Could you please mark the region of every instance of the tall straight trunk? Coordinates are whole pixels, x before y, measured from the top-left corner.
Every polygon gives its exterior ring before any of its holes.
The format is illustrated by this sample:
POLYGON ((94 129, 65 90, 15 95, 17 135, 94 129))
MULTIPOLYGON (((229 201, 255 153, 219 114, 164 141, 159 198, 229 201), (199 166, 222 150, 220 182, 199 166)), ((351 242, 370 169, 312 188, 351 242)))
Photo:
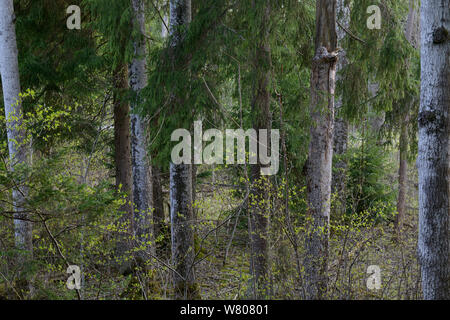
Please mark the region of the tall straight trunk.
POLYGON ((195 280, 193 267, 194 259, 194 241, 192 205, 192 165, 188 164, 180 164, 176 165, 172 163, 170 165, 170 181, 171 231, 172 253, 172 262, 176 271, 173 275, 175 299, 190 299, 196 296, 195 280))
MULTIPOLYGON (((369 115, 367 121, 369 125, 368 129, 371 135, 375 136, 379 143, 381 138, 379 134, 382 127, 385 122, 386 112, 384 111, 375 111, 371 102, 369 102, 369 111, 374 113, 369 115)), ((375 98, 378 93, 379 89, 379 83, 369 80, 368 83, 368 91, 371 98, 375 98)))
POLYGON ((306 239, 305 273, 306 299, 322 299, 326 297, 328 277, 327 273, 330 206, 333 146, 334 102, 335 77, 337 56, 335 51, 337 46, 335 17, 336 5, 336 0, 316 0, 316 25, 315 48, 316 52, 312 65, 311 88, 311 100, 310 111, 312 122, 310 130, 310 141, 307 168, 307 183, 308 217, 312 220, 306 239))
MULTIPOLYGON (((342 115, 342 109, 343 101, 342 96, 338 96, 336 102, 335 109, 336 113, 336 117, 334 125, 333 142, 333 151, 335 156, 342 156, 347 151, 349 123, 342 115)), ((334 171, 332 175, 332 192, 337 198, 338 205, 336 211, 341 214, 345 211, 346 203, 345 188, 346 190, 346 175, 347 163, 343 158, 338 159, 334 157, 334 171)), ((349 7, 345 5, 345 0, 337 0, 336 16, 345 28, 349 28, 350 18, 350 11, 349 7)), ((340 73, 348 63, 344 53, 342 53, 336 65, 336 82, 341 81, 341 77, 340 73)), ((341 27, 337 27, 336 33, 338 43, 344 40, 346 33, 341 27)))
MULTIPOLYGON (((173 275, 174 294, 176 299, 187 299, 196 297, 197 293, 195 285, 194 270, 193 266, 194 260, 194 247, 193 212, 192 203, 193 199, 192 180, 192 164, 176 164, 170 163, 170 208, 171 230, 172 260, 173 265, 176 271, 173 275)), ((190 23, 191 19, 191 0, 170 0, 170 18, 169 25, 171 53, 173 56, 177 48, 181 43, 183 35, 182 27, 190 23)), ((175 66, 176 57, 172 56, 175 66)))
MULTIPOLYGON (((268 258, 268 247, 269 203, 269 177, 261 175, 261 170, 262 164, 252 164, 250 170, 250 180, 251 184, 250 199, 249 203, 252 203, 250 210, 249 236, 250 238, 250 272, 252 276, 251 289, 252 298, 257 299, 267 298, 270 296, 268 258)), ((253 126, 257 133, 259 142, 264 141, 259 135, 259 129, 267 129, 267 136, 271 136, 270 135, 272 117, 270 111, 270 81, 271 51, 269 41, 270 1, 265 1, 261 8, 257 8, 254 10, 261 10, 261 21, 259 22, 258 39, 255 48, 255 57, 253 62, 254 74, 256 74, 252 105, 253 121, 253 126)), ((268 148, 265 150, 270 150, 270 145, 265 146, 258 142, 258 154, 260 154, 259 148, 268 148)))
POLYGON ((158 166, 152 166, 152 173, 153 205, 154 210, 153 213, 153 220, 155 240, 163 234, 164 226, 164 200, 161 179, 161 172, 158 166))
MULTIPOLYGON (((399 165, 398 178, 399 192, 397 202, 397 214, 394 225, 396 237, 400 236, 405 215, 406 205, 407 185, 408 155, 408 150, 409 140, 408 131, 410 107, 414 103, 413 99, 407 107, 401 120, 399 146, 399 165)), ((413 47, 417 47, 418 37, 417 31, 418 27, 418 19, 415 8, 415 4, 416 0, 409 0, 409 11, 405 31, 405 36, 408 41, 413 47)), ((409 66, 409 61, 406 62, 409 66)))
MULTIPOLYGON (((132 0, 133 17, 132 19, 134 28, 139 31, 139 35, 133 40, 134 52, 134 57, 129 66, 129 82, 130 87, 135 93, 135 97, 132 103, 131 108, 132 112, 131 117, 131 148, 133 193, 133 197, 135 213, 135 234, 139 242, 153 241, 153 227, 150 218, 151 191, 150 184, 150 170, 149 161, 147 153, 147 145, 146 124, 145 120, 138 113, 138 106, 140 102, 140 91, 147 85, 146 60, 147 51, 144 38, 145 28, 144 0, 132 0)), ((150 251, 155 247, 152 245, 150 251)))
MULTIPOLYGON (((153 215, 154 234, 154 238, 157 239, 164 234, 164 199, 161 180, 161 175, 162 173, 160 167, 157 165, 152 165, 152 185, 153 207, 154 208, 153 215)), ((169 21, 168 16, 169 15, 165 14, 161 23, 161 36, 164 40, 168 34, 168 27, 169 21)), ((159 119, 158 115, 155 115, 153 122, 156 126, 159 119)), ((156 151, 152 156, 156 157, 158 151, 156 151)))
MULTIPOLYGON (((119 255, 123 255, 129 247, 126 233, 132 234, 134 229, 134 217, 132 187, 131 147, 130 130, 130 111, 128 102, 125 102, 122 96, 128 88, 127 70, 125 65, 118 65, 114 71, 113 75, 114 87, 113 107, 114 119, 115 168, 116 185, 116 189, 127 194, 126 201, 119 210, 124 214, 119 220, 121 224, 125 223, 128 226, 124 234, 121 235, 118 245, 119 255)), ((125 263, 121 264, 123 267, 127 267, 125 263)))
MULTIPOLYGON (((345 209, 346 203, 346 197, 345 193, 346 189, 346 179, 347 163, 345 159, 341 158, 334 158, 334 168, 332 178, 332 192, 336 197, 339 204, 337 210, 339 213, 343 213, 345 209)), ((342 156, 346 153, 348 144, 348 135, 349 125, 347 119, 340 117, 335 119, 334 125, 333 140, 333 152, 335 156, 342 156)), ((342 105, 341 97, 340 98, 336 105, 340 104, 339 109, 342 105)), ((338 110, 336 107, 336 113, 338 110)))
MULTIPOLYGON (((198 169, 197 165, 193 164, 192 165, 192 203, 195 204, 196 199, 197 177, 197 169, 198 169)), ((193 207, 193 219, 196 224, 197 221, 197 217, 198 211, 195 207, 195 205, 193 207)))
POLYGON ((407 159, 409 139, 408 138, 408 127, 407 127, 409 119, 407 112, 405 116, 402 120, 401 127, 401 131, 399 145, 399 169, 398 174, 399 192, 397 202, 397 213, 396 218, 394 223, 395 227, 396 235, 399 236, 401 231, 404 219, 405 213, 406 204, 407 184, 407 173, 408 163, 407 159))
MULTIPOLYGON (((28 147, 25 141, 25 132, 23 126, 23 112, 19 94, 21 89, 20 84, 18 60, 18 52, 16 40, 15 25, 15 16, 12 0, 0 0, 0 69, 4 102, 5 113, 7 124, 7 136, 9 153, 11 164, 11 170, 14 170, 16 167, 27 163, 28 147)), ((25 204, 28 191, 27 187, 16 181, 20 187, 14 188, 12 193, 14 209, 15 241, 16 247, 24 251, 27 255, 32 256, 33 247, 32 242, 32 223, 26 220, 29 218, 26 212, 25 204)))
POLYGON ((450 35, 450 0, 433 1, 429 0, 421 0, 421 19, 420 17, 421 33, 421 100, 418 120, 419 130, 419 150, 417 164, 419 175, 419 228, 418 251, 421 270, 423 295, 424 299, 450 299, 449 256, 449 227, 450 149, 450 139, 449 135, 450 123, 450 35))

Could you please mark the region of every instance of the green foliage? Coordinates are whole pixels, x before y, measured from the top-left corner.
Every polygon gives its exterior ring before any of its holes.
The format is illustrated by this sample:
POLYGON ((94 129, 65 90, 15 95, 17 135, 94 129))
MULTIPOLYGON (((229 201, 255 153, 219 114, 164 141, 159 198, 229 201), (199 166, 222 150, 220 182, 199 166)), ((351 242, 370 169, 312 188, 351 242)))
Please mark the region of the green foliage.
MULTIPOLYGON (((264 214, 270 222, 267 235, 271 259, 269 265, 275 298, 302 298, 305 251, 303 245, 309 226, 304 167, 308 152, 310 123, 309 115, 311 63, 314 51, 315 0, 252 1, 211 0, 193 1, 193 21, 178 30, 184 35, 175 49, 171 46, 173 39, 161 37, 162 18, 168 14, 166 1, 146 1, 146 34, 140 36, 131 23, 132 14, 129 0, 32 0, 14 0, 22 88, 30 88, 20 97, 24 109, 23 126, 32 156, 29 163, 10 169, 3 109, 0 117, 0 298, 18 298, 26 293, 25 284, 16 276, 20 273, 33 282, 37 299, 77 299, 77 294, 65 288, 67 262, 82 266, 85 281, 82 292, 85 299, 157 299, 171 297, 170 228, 166 217, 163 233, 149 245, 158 244, 158 261, 146 255, 146 245, 136 246, 129 219, 122 211, 127 196, 115 189, 113 166, 113 74, 117 67, 126 65, 134 55, 132 40, 141 37, 148 45, 148 86, 141 92, 139 104, 135 110, 149 120, 149 149, 154 163, 161 169, 165 205, 167 201, 168 179, 164 179, 172 147, 169 136, 177 128, 192 129, 193 120, 203 119, 204 128, 252 128, 255 116, 252 108, 258 69, 270 72, 270 108, 273 128, 279 128, 285 137, 286 153, 281 154, 279 175, 271 178, 267 192, 269 201, 244 196, 249 185, 244 165, 200 166, 197 180, 195 242, 197 284, 186 289, 207 298, 246 298, 251 282, 248 235, 248 214, 256 207, 266 208, 264 214), (14 248, 12 189, 17 185, 28 187, 29 192, 25 206, 33 222, 33 260, 20 265, 15 260, 24 252, 14 248), (66 30, 66 7, 72 3, 82 8, 82 30, 66 30), (256 59, 255 50, 266 41, 270 46, 271 64, 256 59), (263 26, 264 8, 270 4, 270 20, 263 26)), ((332 216, 330 229, 330 297, 345 298, 397 297, 397 292, 386 284, 382 293, 368 293, 364 285, 366 264, 379 263, 398 286, 398 297, 411 296, 418 286, 413 231, 399 254, 384 232, 395 211, 394 169, 391 161, 400 119, 409 112, 410 158, 414 158, 420 73, 419 53, 406 40, 403 32, 408 0, 348 0, 351 10, 350 32, 362 41, 348 35, 340 45, 345 49, 349 63, 342 71, 336 94, 343 97, 342 115, 354 123, 350 150, 343 157, 347 164, 346 214, 332 216), (382 137, 370 137, 362 121, 377 111, 387 113, 382 137), (382 9, 382 30, 370 30, 366 27, 367 7, 374 4, 382 9), (377 83, 380 89, 373 98, 368 90, 368 83, 377 83), (399 287, 409 286, 403 295, 399 287)), ((125 92, 122 98, 129 101, 135 98, 132 92, 125 92)))
POLYGON ((347 207, 346 211, 348 215, 367 215, 377 221, 391 219, 394 213, 395 209, 394 203, 395 199, 395 194, 393 189, 389 183, 387 174, 391 171, 389 155, 384 148, 377 143, 376 139, 366 135, 355 139, 361 139, 360 142, 348 150, 347 155, 349 158, 348 164, 347 199, 346 203, 347 207))
POLYGON ((125 63, 131 61, 133 54, 133 49, 130 35, 133 31, 131 21, 132 14, 131 1, 125 0, 110 1, 106 0, 83 0, 82 2, 91 14, 90 19, 87 25, 98 33, 101 38, 100 43, 104 44, 100 50, 110 62, 113 70, 119 64, 125 63))
POLYGON ((350 1, 351 14, 349 30, 362 40, 360 42, 347 35, 341 46, 345 49, 348 61, 347 65, 342 71, 342 80, 338 85, 338 94, 342 94, 343 100, 343 113, 349 119, 356 121, 362 120, 370 105, 376 111, 388 111, 396 107, 397 101, 405 97, 405 93, 418 90, 417 82, 409 76, 409 67, 407 61, 411 60, 417 53, 406 40, 404 33, 404 18, 408 12, 407 1, 383 0, 374 1, 366 0, 350 1), (381 9, 382 21, 380 30, 375 29, 371 30, 366 27, 368 15, 365 10, 371 5, 378 5, 381 9), (368 91, 368 83, 378 83, 379 89, 373 98, 368 91))

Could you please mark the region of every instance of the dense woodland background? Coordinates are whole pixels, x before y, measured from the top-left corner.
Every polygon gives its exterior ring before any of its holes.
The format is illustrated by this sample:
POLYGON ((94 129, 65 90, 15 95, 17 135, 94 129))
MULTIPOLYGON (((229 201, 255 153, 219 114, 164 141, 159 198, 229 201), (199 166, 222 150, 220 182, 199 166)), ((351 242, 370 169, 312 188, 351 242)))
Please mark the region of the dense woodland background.
POLYGON ((450 0, 369 0, 0 0, 0 71, 2 80, 0 123, 0 299, 439 299, 449 299, 450 45, 450 0), (180 127, 192 131, 195 120, 202 120, 203 129, 280 129, 279 171, 273 176, 261 176, 262 164, 171 164, 171 133, 180 127), (80 266, 82 287, 70 291, 66 285, 69 265, 80 266), (81 7, 81 29, 67 29, 68 6, 81 7), (367 268, 374 264, 381 268, 381 288, 369 289, 367 268), (366 10, 374 4, 381 10, 381 28, 368 28, 375 11, 366 10))

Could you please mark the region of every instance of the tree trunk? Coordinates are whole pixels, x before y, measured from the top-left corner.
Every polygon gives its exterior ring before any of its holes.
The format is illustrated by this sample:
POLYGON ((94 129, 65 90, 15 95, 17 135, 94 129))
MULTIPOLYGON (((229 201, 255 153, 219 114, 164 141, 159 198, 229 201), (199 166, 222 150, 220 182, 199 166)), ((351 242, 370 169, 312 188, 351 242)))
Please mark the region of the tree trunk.
MULTIPOLYGON (((395 234, 395 238, 401 237, 401 231, 405 215, 405 211, 407 190, 408 148, 409 144, 408 128, 409 120, 409 112, 415 100, 411 100, 409 105, 405 105, 406 109, 403 117, 401 120, 401 128, 399 143, 399 164, 398 179, 399 191, 397 205, 397 215, 394 222, 395 234)), ((417 47, 418 37, 418 21, 415 6, 416 0, 409 0, 409 11, 405 31, 405 36, 408 41, 413 47, 417 47)), ((407 61, 408 67, 410 62, 407 61)))
MULTIPOLYGON (((172 255, 172 262, 176 271, 173 275, 174 294, 176 299, 192 299, 198 294, 196 290, 193 265, 195 252, 194 251, 193 211, 192 206, 193 197, 192 190, 192 164, 176 164, 170 163, 170 207, 171 229, 172 255)), ((181 26, 189 24, 191 20, 191 0, 170 0, 170 20, 169 31, 171 36, 170 45, 172 48, 171 53, 175 54, 175 48, 181 43, 183 34, 181 26)), ((172 59, 176 60, 173 55, 172 59)))
POLYGON ((316 33, 315 46, 316 52, 312 65, 311 88, 311 102, 310 111, 312 122, 310 130, 310 137, 309 154, 307 166, 307 184, 308 216, 311 220, 306 240, 305 275, 306 299, 322 299, 326 297, 328 277, 327 273, 330 206, 333 146, 334 102, 335 77, 337 56, 335 51, 337 46, 335 17, 336 0, 316 0, 316 33))
POLYGON ((399 144, 399 168, 398 175, 399 191, 397 205, 397 213, 394 225, 396 233, 396 236, 400 236, 405 214, 406 201, 407 189, 407 174, 408 162, 407 160, 409 139, 408 138, 408 124, 409 118, 407 113, 401 124, 401 132, 399 144))
MULTIPOLYGON (((342 96, 339 96, 336 101, 336 119, 334 123, 333 142, 333 151, 334 155, 342 157, 347 150, 348 134, 348 121, 342 116, 342 96)), ((334 170, 332 176, 331 187, 331 191, 336 197, 337 203, 336 208, 336 212, 340 214, 345 213, 345 181, 347 166, 347 162, 343 159, 334 157, 334 170)), ((345 4, 345 0, 337 0, 336 16, 344 27, 348 28, 350 24, 350 9, 345 4)), ((344 53, 342 53, 336 65, 336 82, 341 81, 341 76, 339 72, 342 71, 347 63, 347 60, 344 53)), ((345 38, 346 32, 340 27, 336 27, 337 41, 340 42, 345 38)))
MULTIPOLYGON (((192 167, 192 203, 195 204, 196 198, 197 179, 197 169, 198 169, 197 165, 193 164, 192 167)), ((197 213, 198 215, 198 210, 197 210, 194 205, 193 210, 193 219, 195 222, 196 223, 198 218, 197 213)))
POLYGON ((170 165, 170 188, 171 222, 172 258, 174 267, 177 272, 173 274, 174 279, 175 299, 189 299, 195 296, 194 275, 193 265, 194 259, 194 243, 192 219, 192 166, 188 164, 180 164, 176 165, 172 163, 170 165))
POLYGON ((418 251, 421 268, 423 299, 450 299, 449 288, 449 190, 450 179, 449 175, 450 153, 449 123, 450 99, 450 38, 448 34, 450 29, 450 0, 437 1, 421 0, 421 100, 418 120, 419 130, 419 152, 417 162, 419 177, 419 228, 418 251))
MULTIPOLYGON (((0 0, 0 69, 4 101, 5 113, 7 124, 7 134, 9 154, 11 163, 11 171, 16 167, 27 163, 28 147, 25 141, 25 133, 22 122, 23 116, 23 112, 19 94, 21 89, 20 84, 18 60, 18 52, 16 40, 15 25, 15 16, 12 0, 0 0)), ((14 188, 12 193, 14 209, 15 241, 16 247, 24 251, 26 255, 31 257, 33 249, 32 240, 32 222, 25 220, 29 218, 25 206, 26 198, 28 194, 28 189, 20 181, 16 181, 20 188, 14 188)))
MULTIPOLYGON (((337 212, 341 214, 345 211, 346 203, 346 179, 347 163, 345 159, 339 158, 340 159, 334 158, 334 168, 332 178, 332 192, 336 197, 338 203, 337 208, 337 212)), ((333 149, 334 155, 339 156, 343 156, 347 150, 349 125, 347 120, 341 117, 336 118, 334 125, 333 140, 333 149)), ((340 108, 342 104, 341 99, 336 104, 340 104, 340 108)))
MULTIPOLYGON (((333 142, 333 149, 334 155, 342 157, 347 150, 349 122, 342 115, 342 109, 343 101, 342 96, 337 97, 335 109, 337 117, 336 117, 334 125, 333 142)), ((347 162, 341 158, 334 158, 334 170, 332 176, 332 192, 336 197, 337 202, 336 209, 337 213, 341 214, 345 212, 346 202, 346 197, 345 193, 346 185, 346 176, 347 162)), ((350 20, 350 9, 344 4, 345 0, 337 0, 336 16, 344 27, 348 28, 350 20)), ((341 81, 341 77, 340 73, 348 63, 344 53, 341 54, 336 66, 336 82, 341 81)), ((337 41, 340 42, 345 38, 346 32, 341 28, 337 26, 337 41)))
MULTIPOLYGON (((162 188, 161 177, 162 171, 158 165, 152 165, 152 185, 153 205, 154 209, 153 214, 154 236, 156 240, 161 236, 165 236, 164 227, 164 197, 162 188)), ((161 23, 161 36, 164 40, 168 35, 168 26, 169 22, 168 15, 164 13, 163 20, 161 23)), ((159 119, 159 115, 154 115, 152 123, 154 123, 156 127, 159 119)), ((158 151, 154 151, 154 153, 152 156, 156 157, 158 151)), ((164 246, 163 244, 159 243, 160 248, 164 246)), ((166 240, 164 237, 164 243, 166 240)))
MULTIPOLYGON (((150 218, 151 191, 150 184, 150 170, 149 161, 147 153, 146 121, 138 114, 138 107, 140 103, 140 90, 144 88, 147 84, 146 56, 147 52, 144 38, 145 28, 144 2, 141 0, 132 0, 133 18, 133 25, 135 29, 139 30, 139 37, 133 40, 134 52, 134 57, 129 67, 129 76, 130 88, 136 93, 131 108, 132 112, 131 119, 131 145, 132 165, 133 197, 135 213, 135 232, 138 242, 153 241, 153 227, 150 218)), ((152 245, 150 250, 154 250, 154 245, 152 245)))
POLYGON ((153 199, 153 208, 154 206, 153 219, 154 229, 155 239, 156 239, 163 234, 164 226, 164 198, 162 189, 161 178, 161 173, 160 169, 156 166, 152 166, 152 177, 153 199))
MULTIPOLYGON (((270 291, 268 271, 268 248, 269 202, 269 177, 261 175, 261 170, 262 164, 251 164, 250 173, 251 190, 249 195, 251 204, 250 209, 249 231, 250 241, 250 272, 252 276, 251 289, 251 295, 253 299, 262 299, 270 297, 270 291)), ((261 10, 261 19, 258 30, 258 39, 255 45, 255 56, 253 64, 255 79, 255 87, 253 95, 252 107, 253 119, 253 126, 258 135, 258 148, 257 153, 260 154, 259 148, 263 147, 270 151, 270 141, 268 140, 267 146, 261 144, 261 137, 259 134, 259 129, 266 129, 268 138, 270 133, 272 117, 270 111, 270 83, 271 51, 269 41, 270 1, 266 1, 260 4, 261 8, 255 8, 255 10, 261 10)))
MULTIPOLYGON (((121 234, 118 243, 118 248, 119 256, 123 256, 129 248, 128 244, 127 233, 132 235, 134 228, 134 217, 132 191, 132 178, 130 134, 130 123, 129 104, 123 100, 124 91, 128 89, 128 81, 125 65, 118 65, 113 75, 114 81, 114 99, 113 103, 114 113, 114 126, 115 164, 116 189, 127 194, 126 201, 120 208, 120 212, 124 214, 119 220, 120 224, 127 224, 126 232, 121 234)), ((127 263, 120 263, 123 268, 127 268, 127 263)))

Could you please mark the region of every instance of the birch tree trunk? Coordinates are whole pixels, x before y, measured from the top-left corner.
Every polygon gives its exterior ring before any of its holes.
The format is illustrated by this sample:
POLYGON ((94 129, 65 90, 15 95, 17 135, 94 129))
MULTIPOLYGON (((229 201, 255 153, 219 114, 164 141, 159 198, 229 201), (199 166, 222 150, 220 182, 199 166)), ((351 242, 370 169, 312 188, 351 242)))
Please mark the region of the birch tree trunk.
MULTIPOLYGON (((174 294, 176 299, 193 299, 197 294, 197 290, 195 286, 194 269, 194 236, 193 213, 192 203, 193 199, 192 180, 192 164, 176 164, 170 163, 170 208, 171 230, 172 260, 173 265, 176 272, 173 273, 174 294)), ((170 43, 172 54, 175 54, 176 47, 181 44, 184 33, 181 27, 190 23, 191 19, 191 0, 170 0, 170 12, 169 31, 171 36, 170 43)), ((172 59, 177 59, 173 55, 172 59)))
MULTIPOLYGON (((20 89, 20 84, 18 60, 18 52, 16 40, 15 25, 15 17, 13 5, 13 0, 0 0, 0 69, 4 102, 5 114, 7 121, 7 134, 9 154, 11 163, 11 170, 19 166, 27 163, 28 147, 25 141, 25 132, 22 124, 23 112, 21 102, 19 98, 20 89)), ((32 240, 32 222, 25 220, 29 218, 26 212, 25 203, 28 192, 27 186, 21 185, 20 181, 16 181, 20 187, 14 188, 12 193, 14 208, 15 242, 17 248, 22 250, 31 257, 33 249, 32 240)))
POLYGON ((417 162, 419 177, 419 228, 418 251, 421 268, 423 299, 450 299, 449 258, 449 213, 450 157, 449 153, 450 103, 450 0, 421 0, 421 19, 420 17, 421 33, 421 100, 418 120, 419 130, 419 152, 417 162))
MULTIPOLYGON (((134 91, 136 95, 131 107, 132 112, 131 117, 131 149, 133 192, 133 199, 135 208, 135 233, 139 242, 149 241, 153 241, 153 228, 150 217, 150 207, 152 198, 150 184, 150 170, 149 161, 147 153, 147 143, 146 122, 138 113, 138 106, 140 102, 140 90, 144 88, 147 84, 146 56, 147 52, 144 38, 145 30, 145 23, 144 4, 143 0, 132 0, 133 18, 133 27, 141 34, 135 39, 133 39, 134 53, 134 57, 129 67, 129 78, 130 88, 134 91)), ((153 250, 154 244, 148 249, 153 250)))
MULTIPOLYGON (((268 259, 268 234, 269 216, 270 212, 269 207, 269 177, 261 175, 261 170, 262 164, 251 164, 250 172, 251 190, 249 203, 251 203, 249 228, 251 256, 250 257, 250 272, 252 276, 251 289, 251 294, 253 299, 259 299, 268 298, 270 295, 268 259)), ((259 135, 259 129, 267 129, 267 136, 270 136, 271 123, 272 119, 270 111, 270 94, 269 89, 270 81, 271 51, 269 41, 270 1, 265 1, 261 8, 255 8, 255 10, 261 10, 261 20, 259 24, 256 47, 256 53, 253 64, 255 79, 255 87, 253 95, 252 107, 253 119, 253 126, 258 135, 258 141, 262 141, 259 135)), ((267 139, 267 146, 258 143, 258 155, 260 147, 270 149, 270 141, 267 139)))
POLYGON ((315 48, 316 52, 312 64, 311 89, 311 100, 310 111, 312 122, 310 130, 310 141, 307 168, 307 184, 308 216, 311 220, 310 227, 306 236, 305 278, 306 299, 322 299, 326 297, 328 276, 327 276, 330 205, 333 145, 334 103, 335 77, 337 57, 336 50, 337 44, 335 15, 336 7, 336 0, 316 0, 316 25, 315 48))

